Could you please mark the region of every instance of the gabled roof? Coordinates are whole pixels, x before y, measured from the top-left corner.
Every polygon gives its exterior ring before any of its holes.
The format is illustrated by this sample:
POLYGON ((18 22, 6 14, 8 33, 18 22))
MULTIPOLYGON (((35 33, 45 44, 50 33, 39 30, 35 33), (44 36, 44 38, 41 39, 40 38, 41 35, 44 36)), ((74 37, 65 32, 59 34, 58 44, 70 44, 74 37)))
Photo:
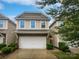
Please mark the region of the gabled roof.
POLYGON ((10 19, 2 14, 0 14, 0 19, 10 19))
POLYGON ((2 14, 0 14, 0 20, 8 20, 15 25, 15 23, 7 17, 2 14))
POLYGON ((58 21, 60 20, 56 18, 58 18, 59 17, 55 18, 55 19, 51 24, 49 27, 50 28, 58 21))
POLYGON ((50 29, 57 21, 61 20, 59 19, 60 15, 57 15, 54 21, 54 23, 53 21, 49 27, 50 29))
POLYGON ((39 12, 25 12, 20 15, 15 18, 18 19, 41 19, 39 18, 43 19, 47 19, 48 21, 48 17, 45 15, 39 12))
POLYGON ((54 22, 53 21, 49 27, 50 29, 57 21, 56 19, 54 22))

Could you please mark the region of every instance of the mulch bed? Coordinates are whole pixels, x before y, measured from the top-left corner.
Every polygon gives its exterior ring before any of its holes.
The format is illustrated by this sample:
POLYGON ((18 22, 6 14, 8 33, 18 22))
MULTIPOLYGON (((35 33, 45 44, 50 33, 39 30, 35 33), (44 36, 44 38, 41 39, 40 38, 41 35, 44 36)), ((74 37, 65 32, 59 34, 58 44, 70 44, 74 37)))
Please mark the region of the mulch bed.
POLYGON ((5 57, 2 55, 0 55, 0 59, 3 59, 5 57))
POLYGON ((0 59, 3 59, 6 55, 2 53, 0 53, 0 59))

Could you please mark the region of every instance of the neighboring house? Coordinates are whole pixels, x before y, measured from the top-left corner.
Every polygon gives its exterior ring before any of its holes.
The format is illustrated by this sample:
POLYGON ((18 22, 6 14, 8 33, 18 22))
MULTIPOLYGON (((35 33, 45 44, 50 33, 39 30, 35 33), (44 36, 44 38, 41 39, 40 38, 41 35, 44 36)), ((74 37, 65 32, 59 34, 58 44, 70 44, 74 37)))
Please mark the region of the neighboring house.
MULTIPOLYGON (((61 40, 60 38, 61 38, 59 34, 52 34, 53 31, 58 32, 58 29, 55 28, 61 25, 61 24, 64 24, 56 18, 54 22, 51 23, 51 25, 49 27, 50 30, 49 30, 49 33, 52 33, 48 36, 49 37, 49 43, 52 43, 54 46, 59 47, 59 42, 65 42, 65 43, 68 43, 69 41, 67 42, 67 41, 61 40), (51 34, 52 34, 52 35, 51 34)), ((79 47, 77 48, 77 47, 73 47, 68 44, 69 48, 73 51, 73 50, 75 51, 75 50, 77 50, 79 47)), ((74 45, 74 46, 76 46, 74 45)))
POLYGON ((49 21, 48 17, 47 17, 41 13, 28 13, 30 12, 26 13, 26 12, 16 17, 16 32, 18 36, 18 42, 17 40, 18 44, 19 49, 20 48, 33 49, 45 49, 46 48, 47 38, 46 40, 49 29, 48 23, 49 21))
POLYGON ((8 18, 1 14, 0 15, 0 44, 3 43, 7 44, 7 45, 13 42, 14 42, 16 37, 14 36, 16 36, 14 30, 15 32, 16 25, 8 18))
POLYGON ((59 21, 55 19, 55 21, 51 23, 51 25, 49 27, 50 30, 48 31, 50 31, 52 35, 49 36, 49 42, 53 44, 54 46, 59 47, 59 35, 57 34, 52 34, 52 32, 58 32, 58 29, 55 28, 60 25, 59 21))

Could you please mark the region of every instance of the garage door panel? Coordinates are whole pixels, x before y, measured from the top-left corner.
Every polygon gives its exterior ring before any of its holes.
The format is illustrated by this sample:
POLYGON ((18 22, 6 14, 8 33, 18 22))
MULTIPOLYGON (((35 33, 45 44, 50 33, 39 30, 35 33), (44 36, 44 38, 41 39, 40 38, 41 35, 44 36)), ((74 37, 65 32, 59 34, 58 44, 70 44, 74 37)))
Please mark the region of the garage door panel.
POLYGON ((44 36, 20 36, 19 39, 19 48, 46 48, 46 37, 44 36))

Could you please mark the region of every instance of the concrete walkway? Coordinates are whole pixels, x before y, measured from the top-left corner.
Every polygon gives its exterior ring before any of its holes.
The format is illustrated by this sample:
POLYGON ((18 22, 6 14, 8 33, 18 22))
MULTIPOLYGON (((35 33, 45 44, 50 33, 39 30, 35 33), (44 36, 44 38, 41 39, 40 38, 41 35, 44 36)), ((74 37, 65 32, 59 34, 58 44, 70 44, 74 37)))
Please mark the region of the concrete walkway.
POLYGON ((9 55, 2 59, 57 59, 56 56, 55 56, 51 53, 49 52, 51 51, 45 50, 40 50, 30 49, 32 50, 28 49, 26 50, 18 50, 13 53, 9 55))

